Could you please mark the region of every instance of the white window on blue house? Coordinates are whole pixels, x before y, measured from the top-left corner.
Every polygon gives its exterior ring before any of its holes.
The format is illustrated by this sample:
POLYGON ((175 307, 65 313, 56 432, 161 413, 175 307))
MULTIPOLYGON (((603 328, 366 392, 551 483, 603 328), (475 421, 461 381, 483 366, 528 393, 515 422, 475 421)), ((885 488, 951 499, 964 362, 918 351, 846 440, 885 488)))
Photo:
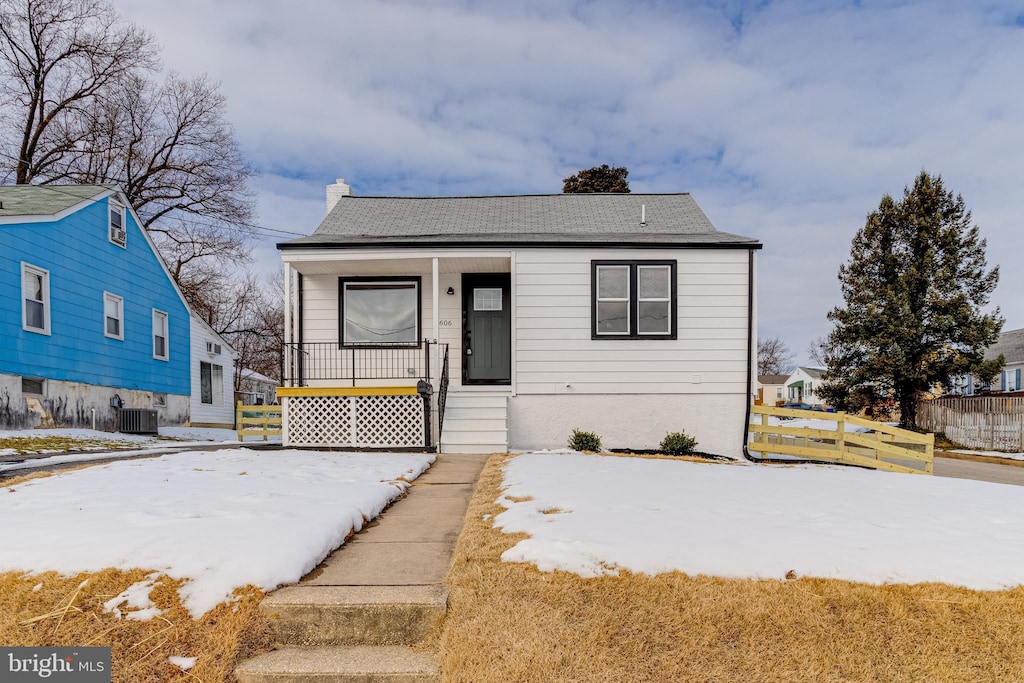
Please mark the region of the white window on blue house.
POLYGON ((23 329, 32 332, 49 335, 50 330, 49 274, 47 270, 22 262, 21 266, 22 284, 22 313, 23 329))
POLYGON ((124 309, 123 298, 114 294, 108 292, 104 292, 104 333, 106 337, 122 340, 124 339, 124 309))
POLYGON ((152 314, 153 342, 153 358, 160 360, 168 360, 169 356, 168 345, 168 314, 153 308, 152 314))
POLYGON ((1021 369, 1012 369, 1010 370, 1003 370, 1001 374, 1001 390, 1005 392, 1013 392, 1021 390, 1021 369))
POLYGON ((126 210, 124 206, 117 202, 111 199, 109 202, 109 240, 113 243, 123 248, 126 248, 126 210))
POLYGON ((223 403, 223 370, 222 366, 200 361, 200 376, 201 404, 219 405, 223 403))

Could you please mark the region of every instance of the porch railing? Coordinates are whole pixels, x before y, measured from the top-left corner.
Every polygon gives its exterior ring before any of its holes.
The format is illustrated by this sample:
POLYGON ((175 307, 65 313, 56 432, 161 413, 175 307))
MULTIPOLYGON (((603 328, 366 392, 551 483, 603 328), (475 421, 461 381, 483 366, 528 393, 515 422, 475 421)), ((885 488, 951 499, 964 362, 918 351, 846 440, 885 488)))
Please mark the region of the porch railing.
MULTIPOLYGON (((414 383, 419 380, 430 380, 432 357, 438 342, 423 340, 419 345, 367 346, 341 346, 334 342, 292 343, 284 345, 285 364, 283 382, 284 386, 307 386, 310 381, 343 381, 355 386, 358 380, 408 380, 414 383)), ((446 356, 448 344, 441 344, 446 356)))

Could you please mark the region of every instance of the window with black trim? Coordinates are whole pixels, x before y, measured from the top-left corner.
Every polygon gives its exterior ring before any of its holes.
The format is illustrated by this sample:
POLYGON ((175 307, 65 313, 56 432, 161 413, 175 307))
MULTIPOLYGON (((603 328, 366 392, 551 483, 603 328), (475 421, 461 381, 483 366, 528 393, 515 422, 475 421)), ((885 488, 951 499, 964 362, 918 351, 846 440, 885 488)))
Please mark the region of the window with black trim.
POLYGON ((677 334, 676 294, 677 288, 677 265, 675 261, 609 261, 592 261, 592 337, 596 339, 605 338, 648 338, 675 339, 677 334))
POLYGON ((419 277, 378 277, 374 278, 339 278, 339 302, 340 338, 342 346, 419 346, 420 340, 421 301, 419 277))

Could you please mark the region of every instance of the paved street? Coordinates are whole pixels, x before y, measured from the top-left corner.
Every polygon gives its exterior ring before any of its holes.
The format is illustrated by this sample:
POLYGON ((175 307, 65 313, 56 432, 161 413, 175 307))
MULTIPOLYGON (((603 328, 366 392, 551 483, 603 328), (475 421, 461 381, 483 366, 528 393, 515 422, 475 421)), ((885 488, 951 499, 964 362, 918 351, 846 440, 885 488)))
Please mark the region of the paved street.
POLYGON ((968 479, 1018 485, 1024 485, 1024 467, 1020 467, 939 457, 934 457, 934 475, 938 476, 968 479))

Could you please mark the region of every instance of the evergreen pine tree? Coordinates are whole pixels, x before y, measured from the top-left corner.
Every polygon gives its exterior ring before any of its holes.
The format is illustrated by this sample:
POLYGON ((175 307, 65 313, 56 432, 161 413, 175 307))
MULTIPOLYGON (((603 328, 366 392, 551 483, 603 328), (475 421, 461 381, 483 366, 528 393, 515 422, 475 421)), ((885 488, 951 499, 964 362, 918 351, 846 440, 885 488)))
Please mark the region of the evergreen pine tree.
POLYGON ((821 393, 839 409, 854 410, 866 408, 883 413, 894 407, 900 410, 900 425, 908 429, 915 425, 917 404, 922 395, 939 385, 948 385, 951 377, 973 372, 982 366, 984 350, 997 339, 1003 323, 997 307, 991 314, 982 312, 998 282, 998 267, 987 269, 986 246, 961 197, 945 190, 941 177, 922 171, 898 202, 886 194, 852 241, 850 260, 838 270, 845 303, 828 314, 835 325, 823 348, 828 368, 821 393))

